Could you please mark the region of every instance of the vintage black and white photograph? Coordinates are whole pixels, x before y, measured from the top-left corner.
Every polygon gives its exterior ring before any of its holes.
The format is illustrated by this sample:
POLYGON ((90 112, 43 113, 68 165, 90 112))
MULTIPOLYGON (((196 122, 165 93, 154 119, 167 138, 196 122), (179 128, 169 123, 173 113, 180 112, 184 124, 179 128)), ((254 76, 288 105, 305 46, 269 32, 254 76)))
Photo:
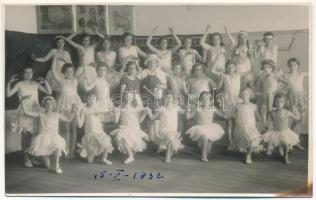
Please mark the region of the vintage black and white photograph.
POLYGON ((312 197, 312 151, 313 145, 311 123, 311 17, 310 4, 188 4, 126 4, 114 5, 98 2, 98 4, 28 5, 5 5, 5 29, 4 33, 5 81, 5 115, 4 139, 5 153, 5 194, 11 196, 69 196, 125 196, 139 194, 153 196, 252 196, 312 197))

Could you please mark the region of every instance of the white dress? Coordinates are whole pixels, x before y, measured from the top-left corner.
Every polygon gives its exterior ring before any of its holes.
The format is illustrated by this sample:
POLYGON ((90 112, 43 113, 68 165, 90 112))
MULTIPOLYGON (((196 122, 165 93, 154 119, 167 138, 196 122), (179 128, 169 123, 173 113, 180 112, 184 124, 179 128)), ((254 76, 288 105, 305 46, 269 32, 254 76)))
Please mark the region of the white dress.
POLYGON ((123 108, 121 111, 119 122, 119 128, 115 130, 110 133, 111 135, 115 136, 115 140, 117 144, 118 148, 119 151, 124 154, 127 154, 123 140, 125 140, 126 144, 130 147, 133 152, 141 152, 145 150, 146 148, 146 144, 144 140, 148 140, 148 136, 145 132, 141 130, 140 126, 139 115, 140 113, 138 109, 128 108, 123 108))
POLYGON ((255 115, 256 109, 256 105, 250 103, 248 104, 238 104, 236 109, 235 126, 233 134, 232 147, 231 145, 232 150, 243 152, 248 152, 249 148, 252 147, 254 152, 258 152, 262 150, 262 145, 260 144, 261 140, 261 135, 256 127, 255 115))
POLYGON ((100 51, 98 52, 97 53, 97 57, 98 63, 103 62, 107 64, 109 68, 109 71, 115 70, 114 67, 115 67, 116 59, 116 52, 112 51, 108 52, 100 51))
POLYGON ((95 115, 95 110, 90 108, 85 108, 84 111, 84 135, 82 139, 81 140, 81 145, 80 147, 84 148, 88 155, 98 156, 99 155, 105 152, 110 153, 113 151, 113 147, 111 143, 111 139, 104 131, 99 117, 96 113, 95 115))
POLYGON ((239 74, 235 74, 232 76, 225 74, 223 78, 224 94, 224 98, 223 107, 224 107, 223 111, 227 111, 226 112, 230 117, 234 115, 236 111, 236 106, 239 101, 240 84, 241 84, 240 76, 239 74))
POLYGON ((127 61, 125 58, 129 56, 133 56, 137 58, 138 59, 137 47, 133 45, 132 45, 128 48, 124 46, 119 48, 118 52, 119 54, 120 63, 123 65, 125 65, 127 61))
POLYGON ((164 150, 167 149, 168 145, 170 145, 173 152, 176 152, 184 147, 181 143, 181 136, 177 129, 178 129, 178 109, 175 105, 171 108, 162 108, 160 111, 159 127, 159 131, 156 139, 154 140, 160 150, 164 150))
POLYGON ((33 136, 32 142, 30 146, 26 151, 28 153, 34 156, 48 156, 55 152, 59 150, 66 155, 68 154, 68 151, 64 138, 58 134, 59 124, 59 117, 60 119, 59 113, 51 113, 51 115, 50 116, 42 112, 39 116, 39 120, 40 124, 39 129, 39 134, 34 137, 33 136))
POLYGON ((225 132, 222 127, 218 124, 213 122, 213 117, 214 111, 212 111, 212 109, 208 110, 204 108, 197 108, 198 110, 196 111, 195 118, 197 124, 187 130, 185 134, 188 134, 193 141, 198 141, 200 146, 204 138, 214 142, 218 140, 223 136, 225 132))
MULTIPOLYGON (((58 56, 56 57, 61 58, 64 60, 58 59, 57 58, 56 64, 57 68, 56 68, 59 74, 62 75, 61 71, 64 64, 67 63, 72 63, 72 61, 69 52, 65 50, 61 51, 57 50, 58 49, 55 49, 51 50, 50 54, 52 54, 52 56, 58 56)), ((46 76, 46 79, 50 86, 52 90, 57 91, 61 90, 58 87, 58 83, 55 79, 53 75, 51 70, 49 70, 46 76)))
POLYGON ((304 110, 308 109, 307 102, 307 97, 304 90, 303 85, 303 81, 304 75, 302 74, 288 74, 290 73, 286 74, 286 78, 289 80, 288 91, 288 97, 289 99, 292 112, 301 112, 304 110))
MULTIPOLYGON (((96 80, 96 84, 93 90, 97 95, 97 109, 101 111, 106 111, 111 112, 113 107, 113 106, 110 95, 110 88, 108 83, 106 79, 104 78, 97 78, 96 80)), ((99 116, 102 122, 110 122, 111 120, 111 116, 108 114, 103 114, 99 116)))
MULTIPOLYGON (((23 104, 25 109, 29 111, 38 112, 40 111, 40 106, 38 100, 38 83, 33 81, 20 81, 18 86, 19 87, 18 92, 19 99, 21 100, 21 104, 23 104), (28 96, 30 97, 26 99, 25 98, 22 102, 21 98, 28 96)), ((37 133, 38 129, 38 120, 31 117, 25 115, 23 110, 22 105, 19 105, 16 119, 13 125, 14 132, 20 133, 24 130, 29 131, 32 133, 37 133)))
POLYGON ((82 107, 82 102, 77 92, 77 88, 78 84, 76 79, 69 80, 65 79, 63 79, 60 83, 60 88, 61 90, 60 95, 57 101, 57 106, 58 112, 66 114, 66 115, 70 113, 73 104, 80 108, 82 107))
POLYGON ((172 51, 168 49, 164 50, 159 50, 158 54, 157 54, 160 59, 160 66, 163 71, 169 74, 172 72, 172 66, 171 62, 172 56, 172 51))

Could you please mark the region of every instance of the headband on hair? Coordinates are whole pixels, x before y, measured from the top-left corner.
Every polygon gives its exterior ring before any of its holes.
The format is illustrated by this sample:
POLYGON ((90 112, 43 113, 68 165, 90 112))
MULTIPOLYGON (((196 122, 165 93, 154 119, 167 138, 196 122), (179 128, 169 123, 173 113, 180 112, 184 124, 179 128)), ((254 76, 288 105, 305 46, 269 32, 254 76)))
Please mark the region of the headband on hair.
POLYGON ((48 99, 49 100, 53 101, 54 106, 56 104, 55 99, 51 96, 47 96, 43 98, 42 103, 43 108, 45 103, 48 99))

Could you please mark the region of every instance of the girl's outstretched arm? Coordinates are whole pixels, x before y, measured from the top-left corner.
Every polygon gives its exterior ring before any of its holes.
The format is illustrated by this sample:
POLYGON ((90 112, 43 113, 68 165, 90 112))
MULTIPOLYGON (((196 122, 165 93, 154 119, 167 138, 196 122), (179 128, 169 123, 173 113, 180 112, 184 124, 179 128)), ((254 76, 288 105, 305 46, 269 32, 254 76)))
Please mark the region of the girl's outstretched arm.
POLYGON ((154 34, 155 34, 158 27, 159 26, 155 26, 152 31, 150 35, 147 40, 146 44, 151 51, 156 54, 158 54, 160 51, 156 48, 153 46, 152 46, 151 42, 154 34))
POLYGON ((180 48, 182 44, 181 41, 175 33, 173 28, 171 27, 169 27, 169 31, 171 35, 172 34, 176 42, 176 45, 175 46, 171 48, 171 52, 174 53, 180 48))
POLYGON ((78 50, 81 51, 83 47, 80 45, 72 41, 72 38, 76 36, 77 34, 78 36, 78 33, 74 33, 72 34, 66 38, 62 36, 59 36, 59 38, 62 38, 72 46, 78 50))
POLYGON ((46 62, 52 58, 53 57, 55 53, 53 52, 56 50, 53 49, 51 50, 50 51, 46 56, 39 58, 35 57, 35 56, 36 55, 32 55, 32 58, 34 56, 34 58, 33 59, 37 62, 46 62))
POLYGON ((300 120, 299 114, 295 115, 295 114, 289 111, 288 110, 289 117, 290 117, 297 121, 300 120))
POLYGON ((236 41, 235 40, 231 34, 232 33, 228 32, 228 30, 226 26, 224 26, 225 33, 228 37, 230 42, 230 47, 232 48, 236 45, 236 41))
POLYGON ((194 54, 195 56, 199 61, 203 63, 204 61, 203 57, 201 56, 197 50, 193 49, 194 54))
POLYGON ((298 32, 294 32, 292 36, 291 42, 290 43, 288 47, 278 47, 278 50, 281 51, 290 51, 292 47, 297 36, 298 32))
POLYGON ((9 81, 6 88, 6 96, 7 98, 10 97, 18 91, 20 87, 20 85, 18 82, 11 90, 11 84, 19 79, 15 78, 17 77, 17 73, 16 75, 13 75, 9 81))
POLYGON ((209 33, 210 26, 209 24, 206 28, 206 30, 204 34, 200 40, 200 44, 204 50, 210 50, 211 48, 211 46, 206 43, 206 39, 209 33))
POLYGON ((40 77, 37 79, 41 82, 38 83, 38 87, 39 91, 40 91, 46 94, 47 95, 52 95, 52 91, 50 86, 49 84, 44 78, 40 77), (43 83, 45 87, 42 86, 43 83))

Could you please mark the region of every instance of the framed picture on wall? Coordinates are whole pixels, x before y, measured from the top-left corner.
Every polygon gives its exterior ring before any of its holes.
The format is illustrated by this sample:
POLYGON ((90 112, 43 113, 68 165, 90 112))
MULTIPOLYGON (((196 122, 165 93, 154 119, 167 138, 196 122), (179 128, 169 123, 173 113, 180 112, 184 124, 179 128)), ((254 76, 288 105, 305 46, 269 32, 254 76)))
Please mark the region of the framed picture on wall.
POLYGON ((109 5, 108 8, 109 29, 109 31, 110 35, 120 35, 125 32, 129 32, 134 33, 134 26, 135 22, 134 15, 134 6, 128 5, 109 5))
POLYGON ((45 33, 49 34, 56 33, 70 33, 74 31, 73 18, 72 6, 52 5, 48 5, 46 6, 36 6, 37 16, 37 27, 38 33, 45 33))
POLYGON ((105 5, 88 5, 90 6, 83 5, 79 5, 77 6, 76 7, 76 15, 77 31, 83 31, 90 34, 95 34, 96 29, 100 33, 104 34, 108 34, 107 27, 107 10, 105 5))

